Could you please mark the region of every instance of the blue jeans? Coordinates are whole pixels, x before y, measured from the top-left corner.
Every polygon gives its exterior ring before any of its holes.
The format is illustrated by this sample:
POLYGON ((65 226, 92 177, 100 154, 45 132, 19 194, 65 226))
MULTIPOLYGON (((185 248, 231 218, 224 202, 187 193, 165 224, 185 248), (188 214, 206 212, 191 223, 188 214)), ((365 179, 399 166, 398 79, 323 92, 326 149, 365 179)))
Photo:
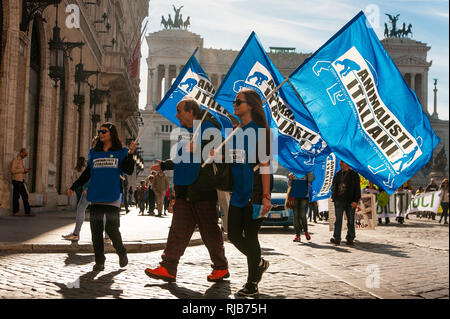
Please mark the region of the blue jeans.
MULTIPOLYGON (((74 228, 73 234, 79 236, 82 225, 85 219, 85 212, 87 208, 90 204, 91 203, 87 201, 87 197, 82 191, 80 199, 77 206, 77 212, 75 230, 74 228)), ((106 216, 104 216, 104 226, 106 222, 106 216)), ((105 232, 105 238, 109 238, 107 234, 105 232)))
POLYGON ((341 235, 343 216, 344 210, 347 218, 347 233, 346 240, 353 240, 355 237, 355 210, 351 207, 350 203, 348 203, 336 200, 334 203, 335 207, 335 212, 336 220, 334 226, 334 232, 333 237, 336 239, 341 239, 341 235))
POLYGON ((308 230, 308 224, 306 216, 307 211, 307 207, 309 202, 307 198, 295 198, 293 213, 294 217, 294 226, 295 232, 297 236, 301 236, 300 235, 302 231, 307 232, 308 230))

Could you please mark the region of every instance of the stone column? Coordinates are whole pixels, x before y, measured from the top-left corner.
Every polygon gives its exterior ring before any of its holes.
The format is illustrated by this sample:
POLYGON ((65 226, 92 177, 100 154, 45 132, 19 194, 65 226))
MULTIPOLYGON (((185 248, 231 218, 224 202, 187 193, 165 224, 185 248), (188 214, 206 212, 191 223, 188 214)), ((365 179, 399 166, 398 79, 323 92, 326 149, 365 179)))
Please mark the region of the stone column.
POLYGON ((153 81, 151 95, 152 106, 154 106, 159 103, 158 98, 158 81, 160 80, 159 75, 159 65, 156 65, 153 71, 153 81))
POLYGON ((411 88, 416 94, 417 96, 415 85, 415 79, 416 73, 410 73, 411 83, 410 88, 411 86, 411 88))
POLYGON ((177 72, 177 76, 180 74, 184 66, 183 65, 179 65, 177 68, 178 69, 177 72))
POLYGON ((153 84, 153 80, 154 74, 150 67, 148 69, 148 77, 147 82, 148 80, 147 87, 147 105, 145 106, 153 105, 152 103, 153 97, 152 90, 153 84))
POLYGON ((428 113, 428 71, 426 71, 422 73, 422 88, 421 86, 422 94, 422 107, 425 113, 428 113))
MULTIPOLYGON (((169 65, 167 64, 164 65, 165 71, 165 83, 164 94, 166 94, 170 87, 169 78, 169 65)), ((160 97, 163 98, 163 97, 164 96, 160 97)))

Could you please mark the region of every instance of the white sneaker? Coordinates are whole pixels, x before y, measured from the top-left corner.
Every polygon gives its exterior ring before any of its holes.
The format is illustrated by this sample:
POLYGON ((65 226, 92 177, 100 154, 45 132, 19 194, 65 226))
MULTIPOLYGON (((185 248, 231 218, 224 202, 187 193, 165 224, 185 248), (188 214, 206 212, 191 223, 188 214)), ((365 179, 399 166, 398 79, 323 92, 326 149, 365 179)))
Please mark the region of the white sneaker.
POLYGON ((61 236, 66 240, 74 241, 78 241, 79 240, 79 236, 73 234, 73 233, 69 233, 71 234, 61 236))

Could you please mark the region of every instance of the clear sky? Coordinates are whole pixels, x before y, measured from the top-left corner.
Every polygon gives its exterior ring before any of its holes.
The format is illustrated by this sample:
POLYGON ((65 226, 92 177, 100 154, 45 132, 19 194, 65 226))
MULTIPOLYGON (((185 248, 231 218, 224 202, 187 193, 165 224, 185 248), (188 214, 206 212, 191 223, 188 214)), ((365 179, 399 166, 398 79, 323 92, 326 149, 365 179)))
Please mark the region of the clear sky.
MULTIPOLYGON (((271 46, 295 47, 297 52, 312 53, 316 50, 362 9, 370 16, 375 12, 372 8, 379 10, 378 26, 373 25, 380 39, 383 39, 384 25, 388 20, 384 13, 399 14, 398 26, 412 23, 412 39, 425 43, 432 48, 428 53, 428 61, 433 61, 428 76, 428 109, 431 114, 433 110, 433 79, 438 78, 438 113, 440 119, 449 119, 449 0, 430 0, 426 1, 412 0, 368 1, 332 0, 183 0, 150 0, 148 33, 161 30, 161 16, 174 15, 172 5, 177 7, 184 6, 181 11, 184 18, 190 15, 191 31, 200 35, 204 40, 204 46, 208 48, 240 50, 251 32, 255 31, 266 50, 271 46)), ((141 91, 139 98, 139 108, 145 108, 147 97, 147 65, 148 49, 147 44, 144 40, 141 49, 142 54, 140 71, 141 91)), ((376 19, 377 15, 372 15, 376 19)))

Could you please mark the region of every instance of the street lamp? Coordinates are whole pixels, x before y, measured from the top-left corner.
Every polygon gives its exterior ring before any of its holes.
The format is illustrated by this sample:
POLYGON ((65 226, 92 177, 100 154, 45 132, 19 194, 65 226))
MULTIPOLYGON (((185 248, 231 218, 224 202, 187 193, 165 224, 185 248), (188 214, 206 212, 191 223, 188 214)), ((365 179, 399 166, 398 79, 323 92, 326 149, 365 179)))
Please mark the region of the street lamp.
POLYGON ((42 12, 50 5, 58 5, 62 0, 22 0, 22 16, 20 26, 20 30, 28 33, 30 23, 38 13, 42 16, 42 12))
POLYGON ((93 75, 98 73, 101 71, 94 71, 84 70, 84 66, 82 62, 82 48, 80 48, 80 61, 75 67, 75 81, 77 85, 77 92, 74 96, 74 102, 78 107, 79 112, 81 110, 81 106, 84 105, 85 99, 85 88, 84 83, 87 82, 88 78, 93 75))
POLYGON ((96 87, 92 86, 89 83, 90 89, 90 107, 92 110, 92 115, 91 119, 93 124, 93 136, 95 136, 96 124, 101 121, 100 120, 101 104, 104 98, 109 96, 111 91, 107 90, 98 89, 98 72, 97 74, 97 78, 96 87))
POLYGON ((64 76, 64 57, 68 55, 70 59, 70 52, 73 48, 77 47, 81 47, 85 44, 82 42, 67 42, 61 39, 61 30, 58 26, 58 6, 56 3, 56 16, 55 25, 53 28, 53 33, 52 38, 49 42, 49 48, 51 52, 50 57, 50 61, 49 74, 50 78, 55 82, 54 87, 57 88, 57 82, 61 80, 64 76))
POLYGON ((106 122, 110 122, 112 119, 112 113, 110 108, 110 104, 108 102, 106 109, 104 116, 105 114, 105 118, 106 122))

